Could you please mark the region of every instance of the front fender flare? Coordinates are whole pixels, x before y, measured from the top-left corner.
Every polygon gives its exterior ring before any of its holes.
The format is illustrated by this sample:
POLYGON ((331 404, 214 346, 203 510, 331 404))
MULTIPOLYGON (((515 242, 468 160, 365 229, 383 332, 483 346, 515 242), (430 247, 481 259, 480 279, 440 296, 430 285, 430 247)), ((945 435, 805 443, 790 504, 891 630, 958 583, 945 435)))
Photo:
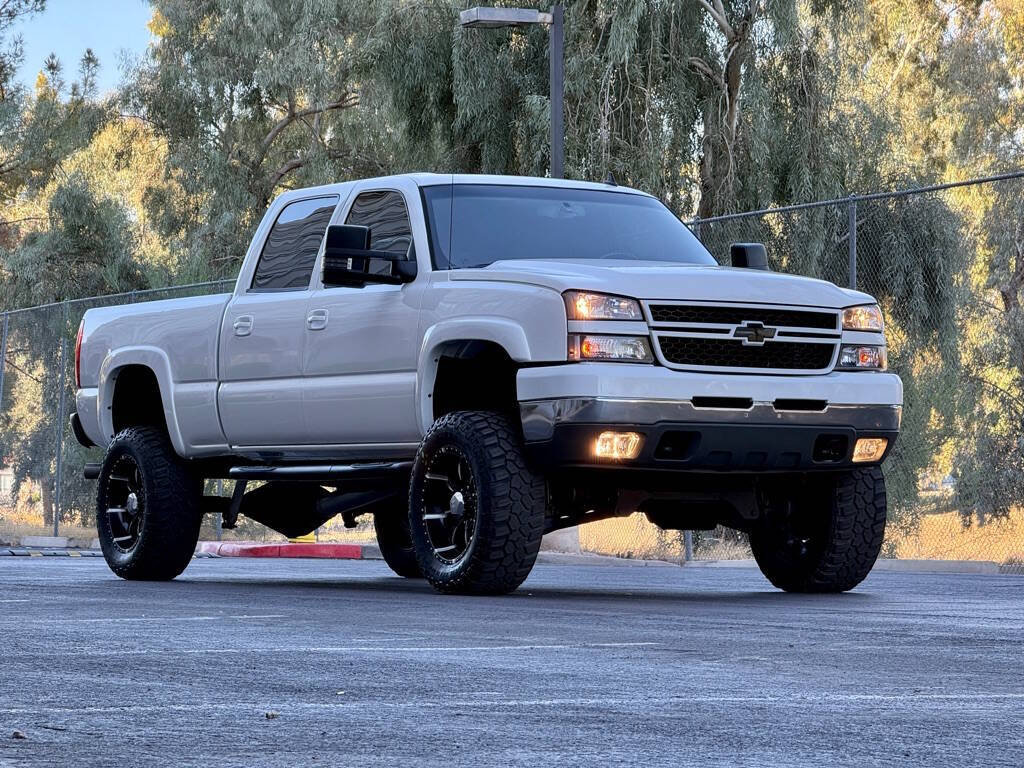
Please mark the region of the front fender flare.
POLYGON ((512 360, 518 362, 532 362, 533 358, 527 334, 521 325, 508 319, 489 317, 475 317, 469 316, 440 322, 429 328, 424 335, 418 358, 416 392, 416 413, 421 435, 425 435, 433 422, 432 394, 436 380, 441 350, 450 343, 460 341, 483 341, 495 343, 502 347, 512 360))

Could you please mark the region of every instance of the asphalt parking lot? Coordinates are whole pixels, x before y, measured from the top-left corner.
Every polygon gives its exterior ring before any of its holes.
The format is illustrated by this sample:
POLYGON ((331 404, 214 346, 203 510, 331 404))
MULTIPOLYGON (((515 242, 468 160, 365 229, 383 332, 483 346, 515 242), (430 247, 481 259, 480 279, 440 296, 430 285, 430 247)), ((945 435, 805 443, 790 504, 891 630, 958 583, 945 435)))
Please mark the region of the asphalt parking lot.
POLYGON ((197 559, 181 579, 169 585, 119 582, 99 559, 5 558, 0 560, 0 765, 357 765, 361 766, 562 765, 1022 765, 1024 752, 1024 577, 876 573, 849 595, 799 597, 774 592, 753 569, 540 565, 520 592, 505 598, 442 597, 422 583, 393 578, 381 562, 197 559))

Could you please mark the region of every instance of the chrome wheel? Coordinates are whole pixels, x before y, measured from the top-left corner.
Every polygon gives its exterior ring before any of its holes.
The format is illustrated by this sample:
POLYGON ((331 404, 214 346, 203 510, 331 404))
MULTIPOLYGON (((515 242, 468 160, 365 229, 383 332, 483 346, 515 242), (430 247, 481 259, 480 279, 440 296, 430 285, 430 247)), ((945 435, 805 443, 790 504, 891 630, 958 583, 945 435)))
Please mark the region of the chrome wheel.
POLYGON ((122 455, 113 466, 107 481, 106 495, 107 505, 105 512, 109 519, 112 542, 116 548, 125 553, 132 551, 138 543, 141 534, 145 511, 145 497, 141 472, 135 460, 130 455, 122 455))
POLYGON ((436 557, 447 564, 453 564, 462 559, 471 548, 476 533, 478 505, 477 489, 469 461, 458 447, 451 445, 444 445, 427 462, 421 513, 430 543, 436 557))

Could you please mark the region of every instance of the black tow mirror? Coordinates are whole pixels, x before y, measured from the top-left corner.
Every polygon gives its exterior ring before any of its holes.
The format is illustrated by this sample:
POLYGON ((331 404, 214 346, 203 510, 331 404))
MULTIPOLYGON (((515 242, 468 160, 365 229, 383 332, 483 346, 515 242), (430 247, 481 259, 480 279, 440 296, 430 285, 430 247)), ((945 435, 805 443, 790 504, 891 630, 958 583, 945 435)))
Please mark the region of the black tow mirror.
POLYGON ((360 286, 369 283, 400 284, 412 281, 418 275, 414 251, 410 245, 408 253, 370 250, 370 231, 368 227, 353 225, 332 225, 327 228, 322 274, 322 281, 325 287, 346 286, 360 286))
POLYGON ((737 267, 764 270, 769 270, 767 255, 765 246, 760 243, 733 243, 730 247, 731 263, 733 267, 737 267))

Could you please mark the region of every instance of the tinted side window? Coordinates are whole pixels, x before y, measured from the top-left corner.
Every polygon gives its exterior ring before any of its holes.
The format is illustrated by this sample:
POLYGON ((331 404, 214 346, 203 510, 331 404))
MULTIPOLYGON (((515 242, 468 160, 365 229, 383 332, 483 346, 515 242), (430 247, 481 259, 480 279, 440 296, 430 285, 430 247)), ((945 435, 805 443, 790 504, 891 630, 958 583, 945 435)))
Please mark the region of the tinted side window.
POLYGON ((282 290, 308 287, 315 260, 332 214, 339 201, 337 194, 292 202, 281 211, 268 236, 263 248, 251 287, 256 290, 282 290))
POLYGON ((406 254, 412 241, 411 227, 405 201, 400 193, 393 191, 376 191, 360 193, 354 202, 345 223, 370 227, 370 249, 375 250, 406 254))

